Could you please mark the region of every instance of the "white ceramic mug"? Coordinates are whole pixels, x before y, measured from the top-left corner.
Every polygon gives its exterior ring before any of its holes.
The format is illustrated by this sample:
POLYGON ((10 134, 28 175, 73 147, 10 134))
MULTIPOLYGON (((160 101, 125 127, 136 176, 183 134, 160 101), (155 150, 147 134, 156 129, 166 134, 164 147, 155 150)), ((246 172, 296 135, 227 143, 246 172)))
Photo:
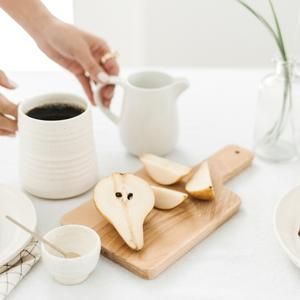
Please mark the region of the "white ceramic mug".
POLYGON ((165 73, 153 71, 145 71, 130 75, 127 80, 114 76, 103 78, 106 84, 115 84, 121 86, 124 90, 124 98, 121 116, 117 116, 109 109, 103 106, 100 96, 99 90, 103 86, 99 86, 95 93, 95 98, 98 105, 106 116, 115 124, 119 127, 122 142, 129 152, 135 155, 140 155, 144 153, 152 153, 158 155, 164 155, 171 151, 176 145, 179 131, 177 109, 177 98, 189 85, 188 81, 183 78, 175 78, 165 73))
POLYGON ((24 189, 34 195, 39 197, 51 199, 58 199, 69 198, 83 193, 90 189, 95 183, 97 179, 97 167, 91 110, 89 104, 81 98, 77 96, 69 94, 47 94, 28 99, 19 105, 18 117, 19 137, 19 161, 21 181, 24 189), (25 114, 33 108, 51 103, 61 103, 77 105, 84 108, 84 112, 77 116, 69 119, 54 121, 48 121, 31 118, 25 114))

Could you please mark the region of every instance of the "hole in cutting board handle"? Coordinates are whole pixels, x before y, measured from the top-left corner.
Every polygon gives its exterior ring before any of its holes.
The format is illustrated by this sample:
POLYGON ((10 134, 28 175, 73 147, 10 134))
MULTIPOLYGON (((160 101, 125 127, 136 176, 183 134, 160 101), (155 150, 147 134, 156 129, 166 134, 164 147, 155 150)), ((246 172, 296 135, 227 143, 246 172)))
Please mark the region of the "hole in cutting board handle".
POLYGON ((235 154, 238 154, 236 155, 240 154, 240 150, 235 150, 235 154))

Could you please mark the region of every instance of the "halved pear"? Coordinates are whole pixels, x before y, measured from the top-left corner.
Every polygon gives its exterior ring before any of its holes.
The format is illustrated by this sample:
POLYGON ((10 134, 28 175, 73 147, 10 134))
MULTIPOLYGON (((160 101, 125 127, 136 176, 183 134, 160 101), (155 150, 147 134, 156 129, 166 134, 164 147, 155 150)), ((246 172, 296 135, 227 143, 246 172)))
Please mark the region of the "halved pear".
POLYGON ((142 179, 132 174, 123 174, 115 173, 113 175, 103 179, 96 185, 94 193, 94 200, 96 206, 100 212, 114 227, 129 247, 135 250, 141 250, 144 244, 143 227, 145 218, 154 206, 154 193, 149 184, 142 179))
POLYGON ((184 193, 174 190, 162 187, 155 186, 151 186, 151 187, 154 192, 155 198, 155 202, 154 206, 159 209, 168 210, 176 207, 179 205, 188 198, 188 194, 184 193))
POLYGON ((162 185, 170 185, 175 183, 179 181, 191 171, 191 168, 169 160, 152 154, 144 154, 139 158, 143 163, 148 174, 154 181, 162 185))
POLYGON ((212 200, 216 197, 215 196, 214 190, 210 173, 209 166, 207 160, 200 165, 198 170, 196 172, 188 182, 185 187, 186 191, 191 195, 196 198, 203 200, 212 200))

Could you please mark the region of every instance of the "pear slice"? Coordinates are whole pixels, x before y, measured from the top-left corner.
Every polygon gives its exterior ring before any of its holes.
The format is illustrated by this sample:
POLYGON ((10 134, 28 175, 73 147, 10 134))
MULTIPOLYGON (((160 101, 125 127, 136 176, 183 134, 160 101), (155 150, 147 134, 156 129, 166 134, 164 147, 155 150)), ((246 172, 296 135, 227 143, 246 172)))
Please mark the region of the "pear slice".
POLYGON ((214 200, 215 196, 214 190, 210 173, 209 166, 207 160, 200 165, 198 170, 196 172, 188 182, 185 187, 186 191, 191 195, 196 198, 203 200, 214 200))
POLYGON ((122 174, 116 173, 111 176, 103 179, 96 185, 94 193, 94 200, 96 206, 100 212, 114 227, 129 247, 135 250, 141 250, 144 244, 143 229, 143 224, 146 217, 154 206, 154 193, 149 184, 142 179, 132 174, 122 174))
POLYGON ((155 202, 154 206, 159 209, 166 210, 168 210, 176 207, 179 205, 188 198, 188 194, 162 187, 155 186, 151 186, 151 187, 154 192, 155 198, 155 202))
POLYGON ((144 154, 139 158, 143 163, 148 174, 154 181, 162 185, 170 185, 175 183, 179 181, 191 171, 191 168, 188 167, 161 157, 150 154, 144 154))

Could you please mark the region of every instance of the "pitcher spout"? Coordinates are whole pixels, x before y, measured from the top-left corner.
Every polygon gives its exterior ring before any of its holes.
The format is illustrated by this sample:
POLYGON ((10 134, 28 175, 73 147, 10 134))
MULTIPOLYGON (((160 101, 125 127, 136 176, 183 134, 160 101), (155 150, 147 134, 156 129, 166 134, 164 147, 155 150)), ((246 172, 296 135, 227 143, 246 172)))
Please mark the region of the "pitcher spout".
POLYGON ((184 92, 189 86, 190 85, 187 79, 183 78, 175 78, 174 83, 174 91, 176 95, 177 96, 178 96, 184 92))

